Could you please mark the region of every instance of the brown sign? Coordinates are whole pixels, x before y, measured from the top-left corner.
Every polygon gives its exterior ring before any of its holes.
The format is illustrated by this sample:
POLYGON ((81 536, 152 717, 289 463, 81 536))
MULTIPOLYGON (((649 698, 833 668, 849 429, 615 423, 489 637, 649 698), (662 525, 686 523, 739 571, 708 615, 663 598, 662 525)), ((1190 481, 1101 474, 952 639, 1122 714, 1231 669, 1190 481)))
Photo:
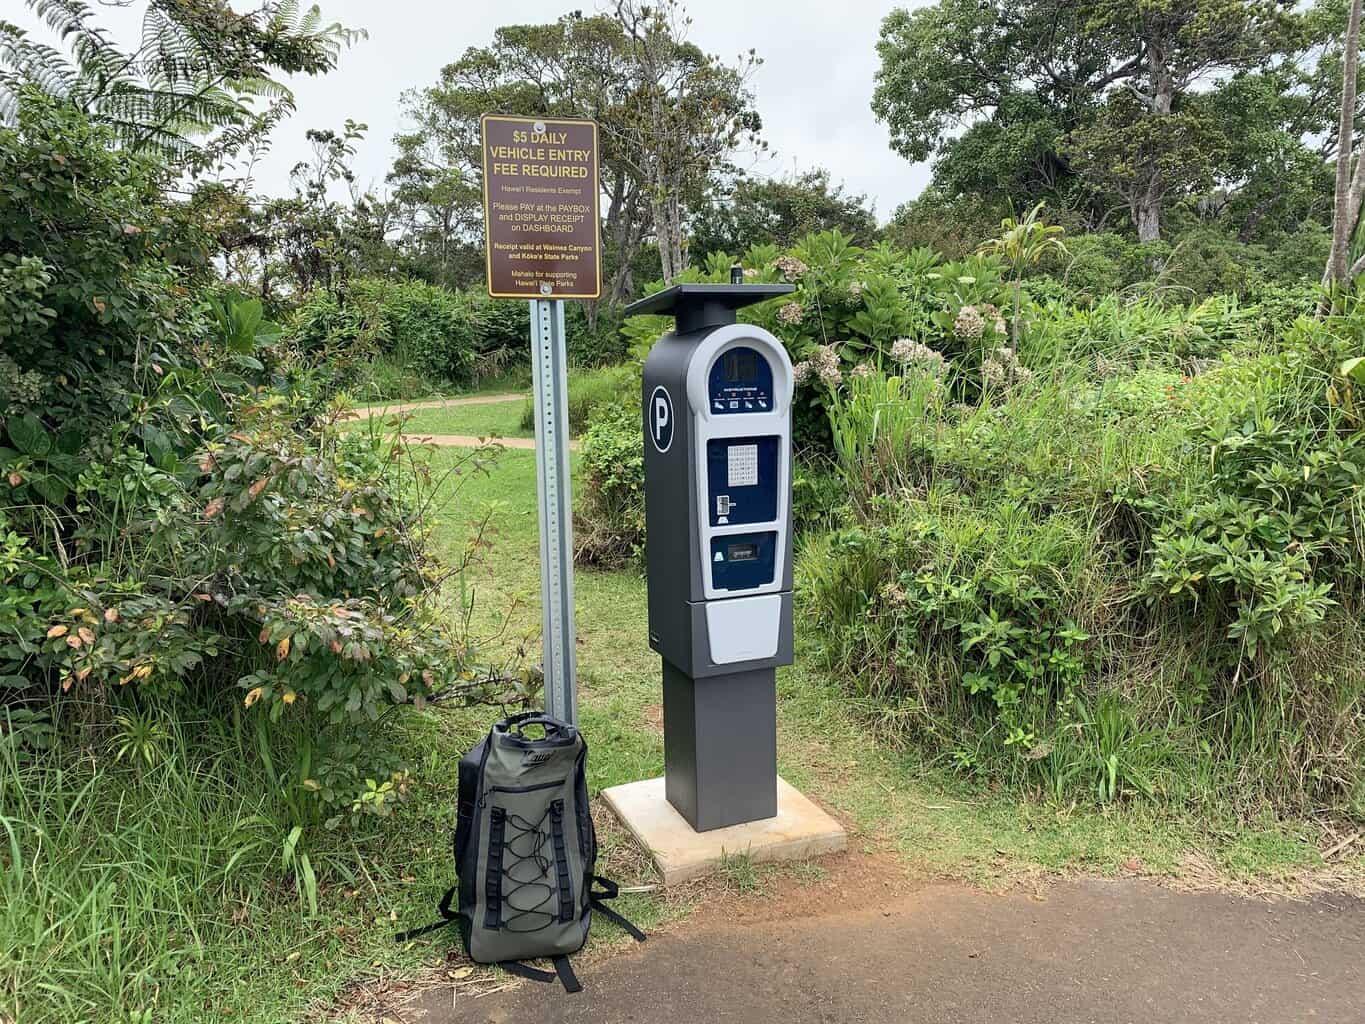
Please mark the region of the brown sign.
POLYGON ((489 295, 496 298, 598 298, 601 293, 597 124, 590 121, 542 119, 485 115, 482 124, 486 264, 489 295))

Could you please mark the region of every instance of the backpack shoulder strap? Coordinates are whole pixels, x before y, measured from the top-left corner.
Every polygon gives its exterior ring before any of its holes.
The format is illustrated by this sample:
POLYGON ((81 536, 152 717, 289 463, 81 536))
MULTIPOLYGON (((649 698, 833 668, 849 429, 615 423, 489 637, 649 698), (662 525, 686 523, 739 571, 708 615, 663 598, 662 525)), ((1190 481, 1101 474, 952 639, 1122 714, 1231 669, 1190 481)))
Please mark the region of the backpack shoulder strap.
POLYGON ((446 891, 438 907, 442 920, 420 927, 399 933, 395 937, 396 942, 403 943, 420 936, 437 930, 444 927, 459 916, 457 912, 453 910, 451 905, 457 890, 453 887, 446 891))
POLYGON ((601 876, 594 875, 590 877, 595 888, 590 889, 589 900, 591 908, 612 921, 638 941, 646 941, 647 937, 643 931, 619 913, 605 904, 606 900, 615 899, 619 894, 618 884, 601 876))
POLYGON ((572 967, 568 957, 564 955, 553 956, 554 972, 544 971, 515 960, 501 961, 495 965, 516 977, 547 983, 553 982, 557 977, 566 992, 571 994, 580 992, 582 987, 572 967))

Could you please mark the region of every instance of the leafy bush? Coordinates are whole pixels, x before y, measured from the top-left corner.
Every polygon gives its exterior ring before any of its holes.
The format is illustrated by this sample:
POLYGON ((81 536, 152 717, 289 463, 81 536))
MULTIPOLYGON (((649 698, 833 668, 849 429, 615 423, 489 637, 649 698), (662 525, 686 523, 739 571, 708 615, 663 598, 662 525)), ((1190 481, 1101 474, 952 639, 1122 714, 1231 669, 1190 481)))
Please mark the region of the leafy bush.
MULTIPOLYGON (((395 758, 382 742, 381 711, 397 704, 419 704, 438 688, 475 699, 488 689, 466 670, 470 652, 446 631, 435 607, 443 574, 427 554, 418 506, 427 486, 406 450, 374 436, 340 437, 321 414, 309 374, 279 345, 257 302, 218 295, 195 296, 179 285, 200 271, 172 264, 186 241, 164 208, 162 169, 110 147, 108 138, 73 110, 30 99, 16 128, 0 130, 0 199, 0 260, 18 289, 4 292, 6 311, 25 331, 6 340, 4 415, 0 447, 0 688, 10 749, 27 751, 54 741, 66 729, 159 705, 193 716, 234 714, 239 700, 263 720, 298 729, 297 761, 277 774, 302 827, 377 806, 355 800, 386 786, 395 758)), ((297 322, 313 326, 345 312, 316 301, 297 322)))
MULTIPOLYGON (((574 373, 569 376, 567 405, 570 430, 575 435, 582 433, 594 419, 599 409, 610 406, 638 410, 640 397, 640 369, 637 365, 602 368, 588 373, 574 373)), ((534 400, 528 398, 522 411, 521 428, 532 432, 535 428, 534 400)))
POLYGON ((1337 601, 1356 602, 1365 580, 1355 506, 1365 474, 1365 441, 1340 405, 1331 402, 1323 380, 1357 345, 1306 319, 1291 330, 1282 350, 1254 358, 1231 361, 1190 382, 1175 402, 1189 421, 1189 445, 1208 459, 1194 489, 1186 478, 1151 481, 1133 504, 1153 524, 1152 557, 1146 581, 1152 595, 1187 599, 1224 624, 1228 637, 1241 643, 1245 657, 1258 659, 1321 622, 1337 601))
POLYGON ((289 319, 287 337, 310 363, 328 368, 341 386, 353 386, 372 398, 418 397, 433 390, 467 386, 483 378, 498 375, 525 359, 528 351, 528 321, 525 303, 491 300, 476 293, 451 291, 425 282, 366 278, 355 280, 340 298, 320 289, 309 294, 289 319))
POLYGON ((1141 797, 1232 800, 1246 811, 1358 806, 1365 748, 1365 674, 1354 656, 1365 589, 1357 500, 1365 468, 1365 435, 1354 399, 1351 356, 1365 351, 1365 322, 1300 320, 1267 349, 1259 349, 1256 313, 1223 299, 1180 310, 1108 299, 1055 325, 1044 373, 1010 392, 969 406, 946 400, 938 375, 920 370, 890 380, 874 373, 847 384, 831 404, 834 450, 851 507, 843 525, 804 543, 798 590, 826 658, 861 696, 935 755, 965 770, 1040 788, 1060 799, 1141 797))
POLYGON ((611 568, 623 566, 643 552, 645 521, 644 515, 643 438, 640 410, 636 405, 609 404, 598 407, 582 439, 583 484, 575 517, 576 560, 583 564, 611 568))
POLYGON ((580 304, 569 305, 566 317, 567 347, 570 363, 575 366, 591 368, 614 366, 626 360, 629 354, 629 341, 621 332, 619 318, 599 314, 595 324, 590 323, 580 304))
POLYGON ((9 384, 0 406, 11 412, 49 410, 54 420, 81 424, 110 414, 137 376, 174 363, 181 305, 177 300, 179 277, 161 252, 193 241, 162 199, 167 171, 146 157, 112 150, 112 136, 57 103, 28 91, 15 127, 0 127, 0 345, 7 363, 0 366, 0 381, 9 384))
POLYGON ((471 303, 466 297, 426 283, 412 281, 400 282, 366 280, 355 284, 353 299, 360 307, 374 309, 384 326, 383 349, 431 380, 457 385, 469 383, 473 379, 482 325, 471 303))
POLYGON ((512 366, 527 362, 529 358, 529 315, 526 302, 514 300, 493 300, 481 293, 465 293, 472 306, 477 330, 475 341, 475 370, 478 378, 498 376, 512 366))

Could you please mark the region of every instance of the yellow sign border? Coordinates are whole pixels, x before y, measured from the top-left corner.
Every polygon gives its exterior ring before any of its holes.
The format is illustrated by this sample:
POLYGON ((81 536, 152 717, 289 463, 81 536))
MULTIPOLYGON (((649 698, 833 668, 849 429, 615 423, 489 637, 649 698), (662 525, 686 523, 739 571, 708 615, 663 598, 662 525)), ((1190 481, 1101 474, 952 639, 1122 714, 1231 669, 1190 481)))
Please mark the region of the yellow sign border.
POLYGON ((491 298, 531 300, 575 299, 600 299, 602 290, 602 275, 601 252, 602 248, 600 199, 601 195, 599 127, 595 121, 587 119, 513 116, 487 114, 481 115, 481 141, 482 195, 485 217, 484 230, 486 289, 491 298), (594 250, 594 266, 596 290, 592 293, 573 294, 558 292, 547 294, 497 293, 492 290, 489 195, 487 126, 490 121, 530 124, 543 123, 547 125, 560 124, 589 125, 592 130, 593 166, 596 172, 596 179, 593 184, 595 245, 594 250))

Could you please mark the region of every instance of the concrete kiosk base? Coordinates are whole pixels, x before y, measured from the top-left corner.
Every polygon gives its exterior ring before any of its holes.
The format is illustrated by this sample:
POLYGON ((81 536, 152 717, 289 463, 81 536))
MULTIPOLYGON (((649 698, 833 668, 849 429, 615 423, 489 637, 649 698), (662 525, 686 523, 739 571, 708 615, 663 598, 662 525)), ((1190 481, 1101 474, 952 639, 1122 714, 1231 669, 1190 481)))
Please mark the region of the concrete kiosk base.
POLYGON ((666 886, 700 877, 717 869, 725 856, 748 855, 754 862, 796 860, 842 851, 846 845, 846 836, 840 823, 779 777, 776 817, 698 833, 665 798, 665 780, 661 777, 607 788, 601 794, 621 822, 650 853, 666 886))

